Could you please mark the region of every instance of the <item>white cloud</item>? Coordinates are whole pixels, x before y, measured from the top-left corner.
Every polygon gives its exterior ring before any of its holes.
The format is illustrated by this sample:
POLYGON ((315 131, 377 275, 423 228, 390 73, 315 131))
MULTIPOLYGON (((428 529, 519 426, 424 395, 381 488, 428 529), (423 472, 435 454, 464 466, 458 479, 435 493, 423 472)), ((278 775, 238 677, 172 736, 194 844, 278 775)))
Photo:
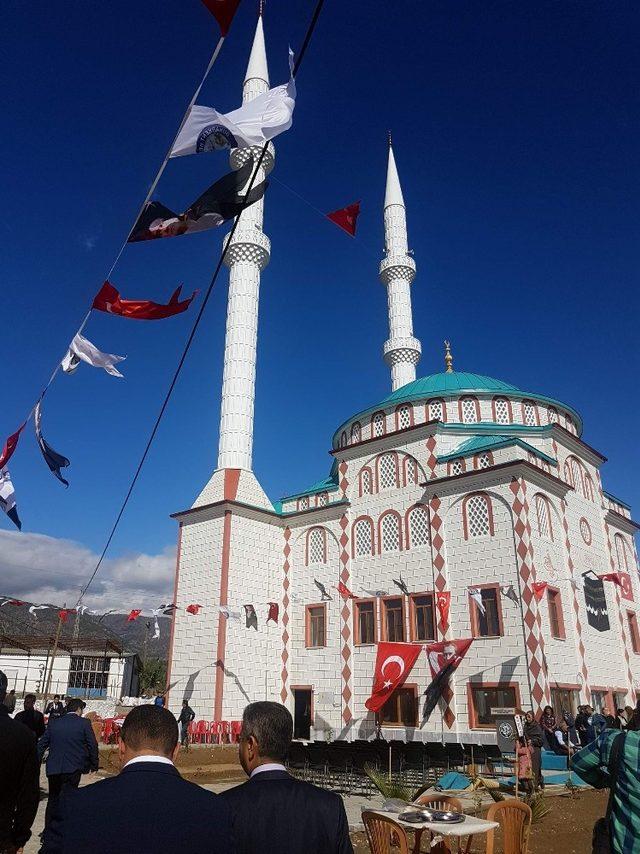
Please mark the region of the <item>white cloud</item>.
MULTIPOLYGON (((98 556, 82 544, 41 534, 0 531, 0 593, 33 602, 73 606, 77 600, 81 588, 88 580, 97 562, 98 556)), ((167 546, 160 554, 132 553, 104 561, 84 600, 89 607, 100 611, 114 608, 122 612, 134 607, 149 608, 171 599, 175 572, 176 546, 167 546)))

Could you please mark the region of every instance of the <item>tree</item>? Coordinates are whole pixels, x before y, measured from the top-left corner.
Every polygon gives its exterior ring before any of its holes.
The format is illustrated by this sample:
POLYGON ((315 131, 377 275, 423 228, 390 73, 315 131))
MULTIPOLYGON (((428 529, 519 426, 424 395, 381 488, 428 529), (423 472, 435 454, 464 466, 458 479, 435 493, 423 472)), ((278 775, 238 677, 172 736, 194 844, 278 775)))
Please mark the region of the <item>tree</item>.
POLYGON ((142 695, 149 695, 157 693, 164 693, 166 682, 166 669, 167 665, 165 661, 156 658, 143 661, 139 673, 139 679, 140 691, 142 695))

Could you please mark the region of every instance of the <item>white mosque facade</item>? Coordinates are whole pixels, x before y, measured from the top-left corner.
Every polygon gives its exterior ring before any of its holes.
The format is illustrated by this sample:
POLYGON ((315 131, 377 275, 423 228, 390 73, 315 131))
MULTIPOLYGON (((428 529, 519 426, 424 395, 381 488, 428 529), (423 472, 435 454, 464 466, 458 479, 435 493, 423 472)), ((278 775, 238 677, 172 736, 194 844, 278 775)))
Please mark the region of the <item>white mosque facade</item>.
MULTIPOLYGON (((263 231, 263 200, 245 211, 226 258, 230 270, 218 466, 191 508, 174 514, 179 526, 174 602, 201 604, 197 617, 177 609, 172 628, 168 683, 172 710, 187 696, 199 720, 238 721, 247 702, 266 698, 284 703, 293 713, 299 738, 368 738, 377 732, 388 738, 477 742, 494 740, 494 708, 574 708, 584 702, 607 710, 633 703, 640 692, 640 588, 634 524, 627 504, 604 491, 600 472, 606 457, 584 442, 582 419, 570 405, 489 377, 455 370, 448 348, 443 372, 415 378, 422 347, 412 332, 411 290, 417 267, 408 249, 406 212, 394 156, 390 146, 384 209, 385 251, 379 274, 387 291, 390 333, 382 352, 391 372, 392 394, 338 426, 332 441, 333 464, 328 478, 272 504, 252 471, 253 414, 260 277, 269 260, 270 243, 263 231), (386 641, 425 643, 473 637, 474 641, 429 720, 421 726, 421 696, 432 678, 426 656, 421 654, 406 681, 377 716, 364 707, 372 687, 377 642, 386 641), (436 603, 440 593, 450 593, 450 612, 444 623, 436 603), (244 604, 255 606, 258 627, 245 625, 244 604), (278 619, 265 622, 270 602, 278 605, 278 619), (336 589, 340 581, 356 598, 347 598, 336 589), (619 584, 599 577, 614 572, 619 584)), ((243 91, 245 101, 269 88, 262 22, 259 18, 243 91)), ((275 154, 271 146, 263 165, 266 173, 273 169, 275 154)), ((241 152, 232 153, 232 166, 241 166, 241 152)))

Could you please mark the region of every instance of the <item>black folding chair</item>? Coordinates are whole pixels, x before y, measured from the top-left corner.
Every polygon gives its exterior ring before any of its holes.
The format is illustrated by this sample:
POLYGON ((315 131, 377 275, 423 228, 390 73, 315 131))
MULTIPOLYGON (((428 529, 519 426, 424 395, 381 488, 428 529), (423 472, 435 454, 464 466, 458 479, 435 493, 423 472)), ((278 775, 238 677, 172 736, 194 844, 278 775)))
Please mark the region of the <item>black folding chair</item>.
POLYGON ((290 746, 287 764, 289 771, 295 776, 305 780, 307 779, 309 766, 309 755, 306 746, 299 742, 293 741, 290 746))

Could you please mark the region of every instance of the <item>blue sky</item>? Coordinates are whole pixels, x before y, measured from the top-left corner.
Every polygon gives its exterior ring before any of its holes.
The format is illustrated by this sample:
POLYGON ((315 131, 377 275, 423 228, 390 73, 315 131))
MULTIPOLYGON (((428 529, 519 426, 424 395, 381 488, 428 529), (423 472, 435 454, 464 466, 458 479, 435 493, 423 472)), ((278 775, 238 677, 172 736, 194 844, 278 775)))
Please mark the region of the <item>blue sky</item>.
MULTIPOLYGON (((266 201, 265 230, 272 240, 272 260, 262 278, 254 456, 255 471, 271 498, 303 488, 328 472, 331 434, 344 418, 384 397, 391 385, 380 351, 387 334, 385 294, 376 274, 381 252, 387 128, 392 128, 418 273, 413 289, 414 328, 424 347, 420 375, 442 370, 442 339, 452 339, 456 369, 485 373, 570 403, 585 419, 584 439, 610 458, 603 471, 605 487, 636 506, 638 499, 638 225, 640 215, 636 44, 639 8, 627 2, 424 2, 397 0, 392 17, 382 0, 359 6, 328 0, 299 78, 294 128, 277 140, 277 164, 266 201), (312 209, 330 210, 362 198, 358 238, 352 241, 312 209)), ((3 65, 11 71, 0 116, 5 214, 2 218, 5 375, 0 433, 7 436, 21 422, 86 311, 127 231, 218 37, 215 22, 198 0, 92 3, 28 4, 10 0, 4 11, 3 65)), ((29 429, 10 465, 26 534, 2 537, 8 593, 29 592, 31 545, 51 556, 34 575, 32 588, 62 591, 79 584, 93 553, 100 550, 150 430, 194 315, 146 325, 94 314, 86 333, 102 350, 127 355, 121 381, 84 366, 73 377, 59 377, 44 402, 43 427, 48 442, 72 460, 67 491, 46 470, 29 429), (59 557, 55 542, 39 536, 74 541, 84 558, 59 557)), ((188 507, 216 465, 227 275, 220 277, 162 428, 112 548, 112 556, 136 566, 161 559, 167 582, 176 527, 168 514, 188 507)), ((127 247, 111 279, 125 296, 165 300, 177 284, 205 290, 222 245, 223 230, 127 247)), ((256 4, 245 0, 199 102, 227 110, 237 106, 255 22, 256 4)), ((287 78, 287 45, 299 46, 313 6, 312 0, 266 1, 265 28, 272 84, 287 78)), ((188 203, 228 168, 224 154, 214 154, 171 161, 155 197, 172 208, 188 203)), ((12 525, 3 516, 0 534, 12 525)))

